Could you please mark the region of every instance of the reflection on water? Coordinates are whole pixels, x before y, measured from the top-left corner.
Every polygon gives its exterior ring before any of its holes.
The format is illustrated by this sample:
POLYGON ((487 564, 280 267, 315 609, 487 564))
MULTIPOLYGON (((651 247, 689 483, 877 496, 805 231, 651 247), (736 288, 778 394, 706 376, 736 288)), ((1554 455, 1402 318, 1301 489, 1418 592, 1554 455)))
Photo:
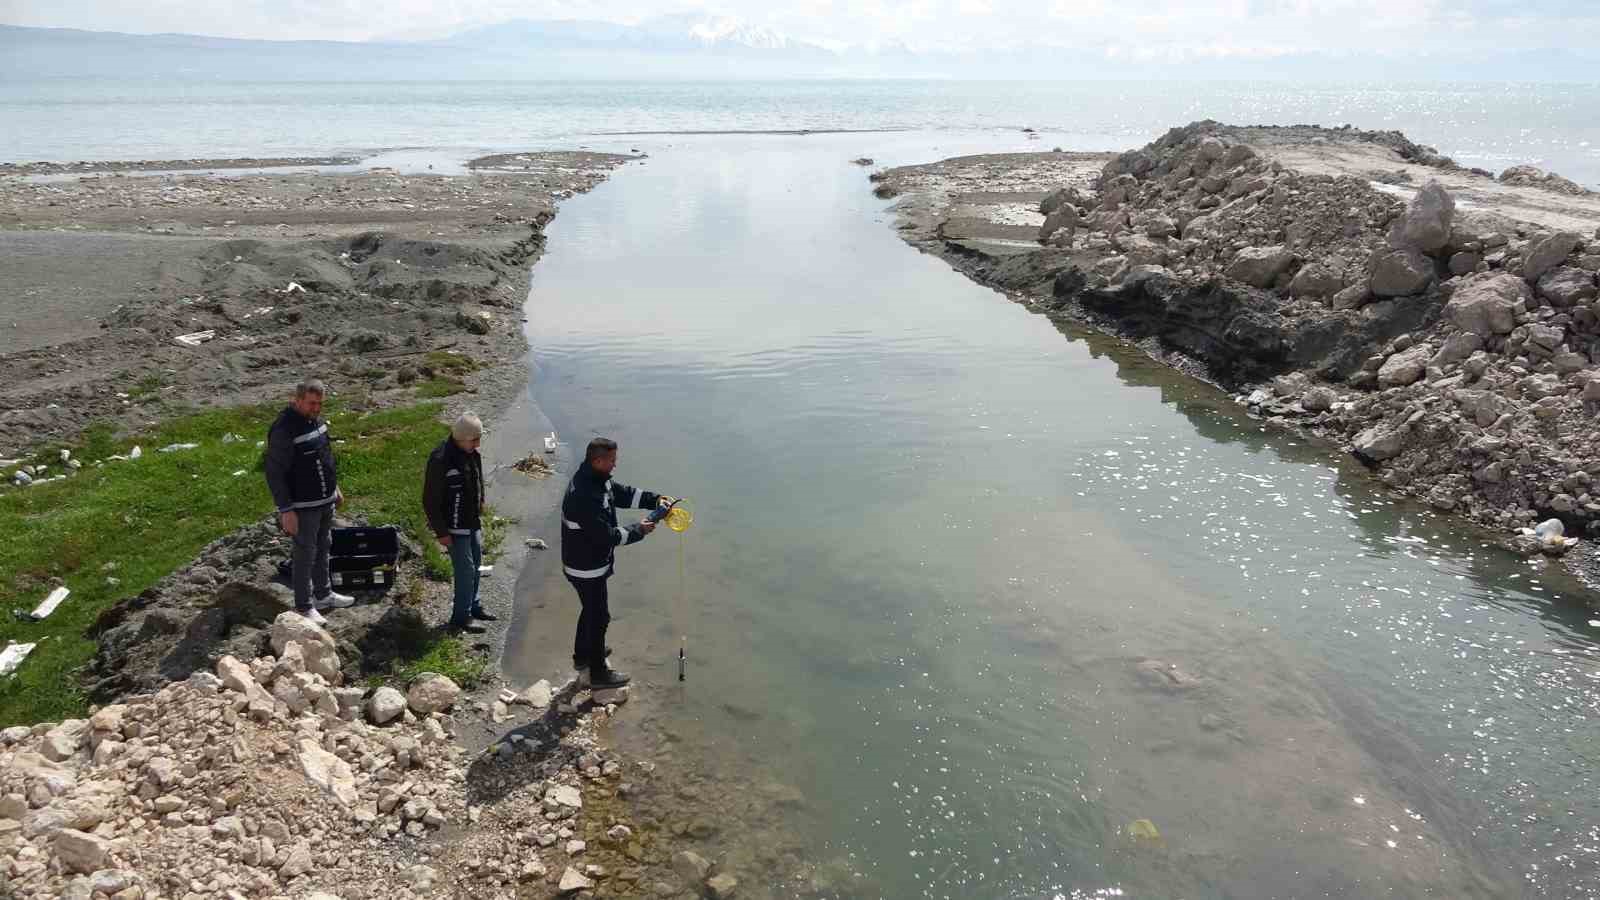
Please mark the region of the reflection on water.
MULTIPOLYGON (((899 243, 849 158, 926 159, 972 148, 915 146, 910 136, 680 140, 563 209, 529 301, 537 400, 573 444, 601 431, 623 443, 621 479, 694 498, 697 527, 682 540, 687 578, 679 589, 676 535, 624 550, 613 586, 613 646, 642 682, 615 739, 679 775, 697 800, 713 795, 724 820, 674 826, 740 871, 753 896, 878 896, 1401 897, 1594 896, 1597 853, 1595 637, 1568 581, 1485 548, 1470 532, 1374 491, 1358 468, 1241 416, 1227 399, 1103 338, 1056 328, 899 243), (820 863, 813 876, 771 885, 800 854, 820 863), (688 641, 688 681, 676 682, 676 650, 688 641)), ((516 674, 545 674, 567 657, 575 600, 556 578, 522 600, 539 606, 510 666, 516 674)))

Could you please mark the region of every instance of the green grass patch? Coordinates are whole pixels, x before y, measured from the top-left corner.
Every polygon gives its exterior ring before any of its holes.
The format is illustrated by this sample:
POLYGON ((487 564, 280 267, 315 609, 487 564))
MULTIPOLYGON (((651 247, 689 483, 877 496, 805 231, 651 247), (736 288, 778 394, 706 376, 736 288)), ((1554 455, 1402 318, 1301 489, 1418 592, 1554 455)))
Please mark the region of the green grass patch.
POLYGON ((447 676, 464 689, 472 689, 482 682, 489 670, 490 660, 488 656, 474 651, 461 638, 440 635, 425 652, 397 669, 394 680, 405 686, 423 672, 433 672, 447 676))
MULTIPOLYGON (((192 560, 207 543, 271 512, 272 504, 260 472, 261 440, 280 407, 275 405, 219 409, 183 415, 139 436, 118 438, 107 428, 92 429, 73 453, 86 467, 67 480, 20 489, 0 489, 0 532, 13 536, 0 544, 0 604, 30 611, 58 581, 73 590, 71 596, 44 622, 19 621, 0 608, 0 647, 10 641, 38 642, 38 646, 15 674, 0 680, 0 725, 57 720, 85 712, 77 671, 95 652, 86 632, 101 612, 121 598, 135 595, 192 560), (125 453, 134 445, 142 446, 142 459, 92 464, 112 453, 125 453), (198 443, 195 449, 161 453, 158 448, 177 443, 198 443), (245 440, 226 443, 221 438, 231 431, 245 440)), ((348 512, 401 527, 424 548, 429 573, 448 578, 450 565, 429 535, 420 504, 420 486, 427 454, 445 435, 438 404, 424 403, 360 416, 333 408, 332 425, 348 512)))
POLYGON ((472 357, 443 350, 436 350, 425 354, 422 368, 436 376, 461 376, 479 369, 479 364, 472 357))
POLYGON ((419 398, 426 399, 436 399, 455 395, 467 391, 467 386, 461 381, 451 378, 436 377, 417 384, 416 393, 419 398))
POLYGON ((139 401, 156 396, 164 386, 162 377, 157 374, 146 374, 127 392, 130 400, 139 401))

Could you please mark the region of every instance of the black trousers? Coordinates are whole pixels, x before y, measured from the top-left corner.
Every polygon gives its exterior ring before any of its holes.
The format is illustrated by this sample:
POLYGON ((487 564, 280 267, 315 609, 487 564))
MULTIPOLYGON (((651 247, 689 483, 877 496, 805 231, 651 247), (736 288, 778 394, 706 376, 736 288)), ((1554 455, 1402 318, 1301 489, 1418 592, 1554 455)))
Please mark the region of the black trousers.
POLYGON ((574 665, 578 668, 605 667, 606 632, 611 619, 608 604, 608 578, 579 579, 568 577, 578 595, 581 605, 574 642, 574 665))

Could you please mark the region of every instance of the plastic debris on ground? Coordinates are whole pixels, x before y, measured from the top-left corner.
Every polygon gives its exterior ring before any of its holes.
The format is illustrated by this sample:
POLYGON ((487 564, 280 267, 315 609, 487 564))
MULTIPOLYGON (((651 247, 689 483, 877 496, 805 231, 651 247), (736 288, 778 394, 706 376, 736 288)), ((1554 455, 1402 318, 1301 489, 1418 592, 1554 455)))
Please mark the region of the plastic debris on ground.
POLYGON ((49 616, 70 594, 70 590, 64 586, 58 586, 31 612, 31 617, 36 620, 41 620, 49 616))
POLYGON ((37 645, 36 643, 11 643, 6 646, 4 650, 0 652, 0 676, 10 675, 16 670, 37 645))

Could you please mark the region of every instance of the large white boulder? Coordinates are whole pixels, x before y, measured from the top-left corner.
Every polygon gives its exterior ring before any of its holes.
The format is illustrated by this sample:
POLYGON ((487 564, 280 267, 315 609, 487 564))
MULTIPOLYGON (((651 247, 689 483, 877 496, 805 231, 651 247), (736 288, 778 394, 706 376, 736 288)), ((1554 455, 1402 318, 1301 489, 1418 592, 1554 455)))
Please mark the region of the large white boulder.
POLYGON ((336 642, 332 635, 323 628, 297 612, 287 611, 277 616, 270 628, 270 641, 275 654, 282 654, 287 643, 291 641, 299 642, 303 647, 312 643, 323 643, 330 647, 336 646, 336 642))
POLYGON ((410 686, 407 697, 411 710, 418 715, 426 715, 447 710, 454 704, 461 694, 461 690, 458 685, 446 676, 431 672, 421 674, 410 686))
POLYGON ((1523 280, 1508 274, 1472 276, 1456 289, 1444 311, 1446 318, 1460 330, 1484 336, 1508 334, 1516 328, 1516 311, 1519 303, 1526 305, 1529 290, 1523 280))

